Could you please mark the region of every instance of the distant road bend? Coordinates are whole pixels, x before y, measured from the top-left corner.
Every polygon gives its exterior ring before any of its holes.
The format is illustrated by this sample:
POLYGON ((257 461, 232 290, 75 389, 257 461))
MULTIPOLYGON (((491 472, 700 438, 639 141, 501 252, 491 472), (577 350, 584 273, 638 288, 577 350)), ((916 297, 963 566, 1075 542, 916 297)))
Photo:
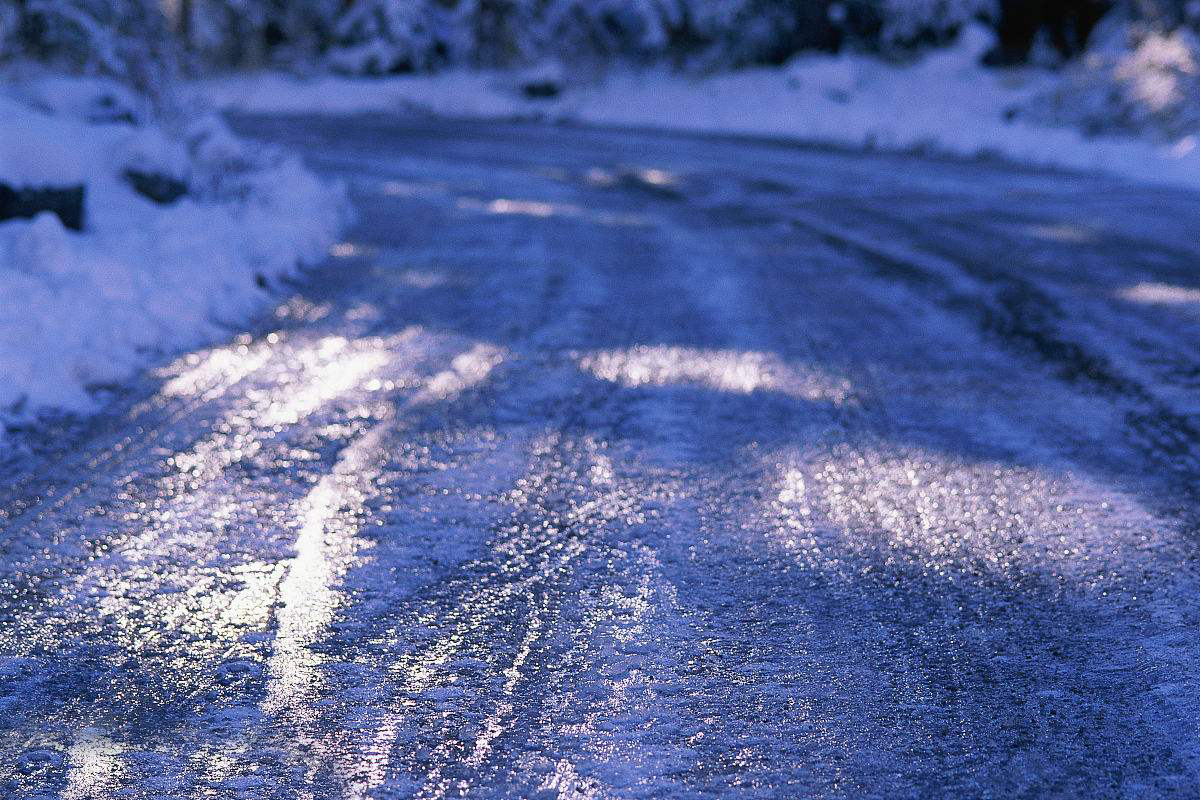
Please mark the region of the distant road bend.
POLYGON ((316 169, 346 179, 359 218, 345 240, 303 284, 279 288, 278 311, 226 342, 147 372, 92 421, 53 423, 0 481, 0 796, 25 800, 247 798, 290 800, 433 798, 1143 798, 1200 797, 1200 195, 992 164, 824 151, 771 143, 521 124, 366 118, 240 118, 239 130, 299 149, 316 169))

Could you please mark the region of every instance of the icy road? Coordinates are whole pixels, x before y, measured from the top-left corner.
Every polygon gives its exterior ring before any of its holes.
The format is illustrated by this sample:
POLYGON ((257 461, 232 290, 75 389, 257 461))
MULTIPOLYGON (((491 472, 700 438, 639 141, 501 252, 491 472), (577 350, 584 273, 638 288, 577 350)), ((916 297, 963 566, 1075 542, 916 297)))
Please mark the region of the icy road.
POLYGON ((25 435, 34 453, 4 466, 0 490, 0 796, 7 798, 732 798, 1200 797, 1200 196, 1088 177, 925 159, 825 152, 776 144, 522 125, 367 119, 241 119, 242 130, 301 149, 315 167, 347 180, 359 221, 304 285, 277 287, 278 311, 220 346, 189 354, 115 390, 108 412, 25 435))

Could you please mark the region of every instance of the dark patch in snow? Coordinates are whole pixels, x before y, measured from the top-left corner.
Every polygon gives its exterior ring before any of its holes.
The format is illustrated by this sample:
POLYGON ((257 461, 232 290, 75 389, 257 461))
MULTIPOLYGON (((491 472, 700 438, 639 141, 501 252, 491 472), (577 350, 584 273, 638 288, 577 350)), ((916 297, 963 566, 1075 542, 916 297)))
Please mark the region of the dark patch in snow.
POLYGON ((32 218, 44 211, 49 211, 57 215, 65 227, 75 230, 83 230, 83 209, 85 188, 82 184, 64 187, 18 187, 0 182, 0 221, 18 218, 32 218))
POLYGON ((165 174, 156 172, 149 172, 131 168, 124 171, 123 177, 137 193, 160 205, 168 205, 177 201, 188 193, 189 188, 186 182, 165 174))
POLYGON ((528 82, 522 85, 521 90, 524 97, 531 99, 550 99, 557 98, 561 93, 561 87, 557 82, 549 80, 541 80, 528 82))

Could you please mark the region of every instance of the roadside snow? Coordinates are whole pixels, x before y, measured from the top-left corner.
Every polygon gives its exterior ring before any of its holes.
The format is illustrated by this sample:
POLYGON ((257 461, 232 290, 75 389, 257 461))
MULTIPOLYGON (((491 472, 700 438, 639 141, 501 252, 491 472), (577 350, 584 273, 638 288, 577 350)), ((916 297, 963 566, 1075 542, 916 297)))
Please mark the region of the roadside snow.
POLYGON ((567 80, 562 95, 552 99, 526 98, 520 88, 539 73, 461 72, 370 79, 327 76, 306 79, 275 73, 230 76, 196 83, 193 90, 222 108, 265 113, 339 113, 416 111, 449 116, 489 118, 532 117, 634 127, 768 136, 858 148, 931 151, 971 157, 997 156, 1028 164, 1102 171, 1141 181, 1200 188, 1200 142, 1195 135, 1164 143, 1131 136, 1089 137, 1077 128, 1040 125, 1021 117, 1022 108, 1055 87, 1060 77, 1043 69, 989 70, 979 66, 980 56, 991 46, 992 34, 982 27, 971 27, 953 47, 931 52, 913 64, 901 65, 858 54, 800 56, 783 67, 736 71, 698 78, 667 71, 615 72, 594 80, 567 80))
POLYGON ((1064 69, 1062 78, 1051 90, 1033 100, 1021 113, 1032 122, 1068 125, 1097 133, 1132 134, 1195 148, 1200 130, 1200 36, 1183 26, 1170 33, 1113 19, 1102 24, 1092 37, 1093 43, 1087 55, 1064 69))
POLYGON ((34 218, 0 223, 0 416, 50 407, 88 411, 95 403, 87 387, 121 380, 152 358, 214 339, 270 301, 270 295, 256 284, 293 272, 299 263, 321 258, 339 230, 343 205, 338 188, 323 184, 296 160, 239 143, 216 117, 202 117, 183 126, 179 137, 170 137, 159 127, 122 121, 93 124, 73 113, 30 102, 28 87, 0 87, 0 181, 19 186, 86 184, 85 230, 70 232, 48 211, 34 218), (121 175, 128 168, 156 171, 188 182, 190 194, 170 205, 158 205, 136 193, 121 175))

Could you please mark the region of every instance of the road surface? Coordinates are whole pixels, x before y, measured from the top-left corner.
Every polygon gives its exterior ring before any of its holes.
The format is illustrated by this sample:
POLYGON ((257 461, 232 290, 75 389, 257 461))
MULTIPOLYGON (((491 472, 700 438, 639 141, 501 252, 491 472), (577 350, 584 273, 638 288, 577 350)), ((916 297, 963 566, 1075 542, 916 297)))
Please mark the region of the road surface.
POLYGON ((842 153, 772 143, 548 126, 370 118, 239 120, 242 131, 299 149, 315 168, 346 180, 358 222, 303 284, 274 287, 279 309, 218 346, 182 356, 113 391, 109 410, 89 421, 63 419, 25 437, 34 454, 5 466, 0 488, 0 795, 12 798, 897 798, 1200 797, 1200 196, 1083 176, 917 157, 842 153))

